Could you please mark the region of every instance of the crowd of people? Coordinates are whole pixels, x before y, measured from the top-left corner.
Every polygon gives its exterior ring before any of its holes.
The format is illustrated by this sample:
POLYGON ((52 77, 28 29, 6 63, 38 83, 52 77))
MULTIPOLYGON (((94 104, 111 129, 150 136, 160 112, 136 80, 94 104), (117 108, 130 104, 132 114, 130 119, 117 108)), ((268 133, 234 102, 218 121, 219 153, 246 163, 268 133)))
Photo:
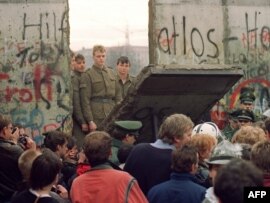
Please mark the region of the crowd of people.
POLYGON ((130 62, 127 56, 120 56, 116 63, 116 71, 105 65, 106 50, 101 44, 93 47, 93 55, 94 63, 92 68, 85 70, 85 60, 82 54, 72 54, 72 72, 73 128, 72 135, 56 130, 44 133, 44 142, 42 146, 37 146, 30 135, 26 135, 23 126, 15 125, 8 116, 0 115, 0 202, 7 203, 25 202, 30 203, 52 203, 57 202, 66 203, 70 202, 77 203, 105 202, 120 203, 162 203, 166 202, 171 203, 240 203, 244 201, 244 187, 270 186, 270 118, 254 116, 253 109, 255 99, 254 90, 249 87, 244 87, 241 91, 239 108, 229 112, 228 125, 222 130, 214 123, 210 121, 200 123, 196 125, 187 115, 177 113, 167 116, 159 127, 157 138, 153 143, 136 143, 144 123, 134 120, 119 120, 114 122, 114 129, 110 134, 99 129, 101 122, 109 113, 115 105, 125 97, 134 78, 129 74, 130 62))

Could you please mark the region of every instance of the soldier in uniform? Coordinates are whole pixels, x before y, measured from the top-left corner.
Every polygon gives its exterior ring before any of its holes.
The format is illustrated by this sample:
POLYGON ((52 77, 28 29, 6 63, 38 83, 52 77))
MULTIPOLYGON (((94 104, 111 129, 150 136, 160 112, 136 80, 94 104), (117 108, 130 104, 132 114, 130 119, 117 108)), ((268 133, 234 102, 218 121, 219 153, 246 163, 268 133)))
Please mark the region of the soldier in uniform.
POLYGON ((239 125, 239 127, 243 126, 252 125, 253 122, 254 124, 255 120, 255 116, 253 112, 252 111, 243 109, 242 111, 241 109, 237 117, 237 118, 239 125))
POLYGON ((116 103, 120 102, 122 98, 120 88, 117 81, 115 72, 109 68, 105 65, 106 51, 104 46, 100 45, 93 46, 93 57, 94 63, 91 69, 89 69, 83 74, 81 78, 80 91, 80 95, 83 115, 89 126, 89 130, 92 131, 96 130, 99 125, 102 121, 108 115, 115 105, 116 103))
POLYGON ((253 111, 254 109, 254 102, 256 98, 255 97, 254 93, 254 89, 250 87, 243 87, 240 92, 240 104, 239 108, 241 109, 250 110, 248 111, 253 111))
POLYGON ((128 89, 130 86, 132 82, 135 77, 130 75, 129 72, 131 65, 131 64, 127 56, 121 56, 117 61, 117 81, 118 81, 121 88, 122 98, 124 98, 126 96, 128 89))
POLYGON ((72 77, 73 95, 73 130, 72 135, 76 138, 78 147, 82 147, 84 136, 85 138, 85 134, 89 131, 87 122, 85 120, 82 113, 82 110, 80 102, 80 96, 79 92, 80 86, 80 79, 81 75, 85 70, 85 59, 83 55, 79 54, 75 56, 75 63, 72 74, 71 79, 72 77))
POLYGON ((114 124, 115 128, 114 128, 112 133, 111 134, 113 138, 112 145, 112 155, 110 159, 114 164, 119 165, 119 161, 117 157, 117 154, 120 147, 125 144, 129 145, 133 145, 136 141, 136 139, 139 134, 139 132, 138 132, 142 127, 142 123, 139 121, 133 121, 127 120, 125 121, 115 121, 114 124))

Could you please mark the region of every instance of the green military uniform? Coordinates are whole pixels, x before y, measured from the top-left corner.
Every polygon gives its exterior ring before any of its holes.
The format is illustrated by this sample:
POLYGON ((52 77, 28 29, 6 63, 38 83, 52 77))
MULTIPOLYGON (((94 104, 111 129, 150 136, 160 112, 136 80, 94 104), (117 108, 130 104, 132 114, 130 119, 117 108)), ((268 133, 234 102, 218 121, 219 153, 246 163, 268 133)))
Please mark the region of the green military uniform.
POLYGON ((224 136, 225 136, 227 140, 231 141, 232 138, 234 134, 238 129, 233 129, 228 123, 223 130, 224 131, 222 131, 224 136))
POLYGON ((123 98, 127 95, 127 93, 129 88, 131 84, 135 77, 130 75, 127 76, 127 79, 125 83, 123 83, 123 82, 117 73, 117 79, 121 88, 122 99, 123 98))
POLYGON ((83 74, 81 78, 80 89, 80 94, 82 110, 84 118, 87 122, 94 121, 98 127, 104 118, 108 115, 115 105, 116 103, 120 102, 122 98, 120 88, 118 83, 116 79, 115 72, 111 69, 105 66, 102 69, 94 65, 83 74))
POLYGON ((86 124, 86 122, 83 116, 80 101, 80 95, 79 91, 80 87, 80 81, 81 73, 77 71, 73 71, 71 76, 73 91, 73 96, 72 94, 73 102, 73 128, 72 133, 74 137, 75 137, 77 141, 77 145, 80 147, 82 146, 84 137, 85 137, 85 133, 83 132, 81 128, 82 124, 86 124))
MULTIPOLYGON (((118 152, 120 147, 125 144, 121 141, 121 137, 124 138, 127 134, 132 135, 138 135, 138 130, 142 127, 142 123, 139 121, 131 121, 127 120, 125 121, 117 121, 114 123, 115 129, 116 127, 117 134, 122 134, 115 137, 113 137, 112 146, 112 155, 111 155, 110 159, 114 164, 119 165, 119 161, 117 155, 118 152)), ((114 133, 111 135, 114 136, 114 133)))

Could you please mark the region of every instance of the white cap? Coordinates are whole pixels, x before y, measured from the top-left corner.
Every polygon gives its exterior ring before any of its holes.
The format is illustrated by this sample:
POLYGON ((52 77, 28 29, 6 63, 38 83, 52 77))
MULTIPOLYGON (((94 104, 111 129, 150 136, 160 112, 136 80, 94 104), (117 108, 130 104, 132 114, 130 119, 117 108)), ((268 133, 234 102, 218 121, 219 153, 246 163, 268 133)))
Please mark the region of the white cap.
POLYGON ((211 122, 204 122, 206 123, 202 123, 195 126, 192 131, 192 136, 194 136, 196 134, 206 134, 211 135, 217 138, 218 139, 222 139, 222 140, 224 139, 222 134, 218 127, 215 123, 211 122))

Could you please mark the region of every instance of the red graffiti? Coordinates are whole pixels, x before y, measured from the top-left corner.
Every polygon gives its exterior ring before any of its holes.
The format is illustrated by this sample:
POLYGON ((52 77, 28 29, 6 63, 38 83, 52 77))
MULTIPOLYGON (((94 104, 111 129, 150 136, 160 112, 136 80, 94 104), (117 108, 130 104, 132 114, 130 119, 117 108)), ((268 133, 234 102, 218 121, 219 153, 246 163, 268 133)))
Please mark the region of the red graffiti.
POLYGON ((0 73, 0 80, 8 80, 9 79, 9 75, 4 73, 0 73))
POLYGON ((19 89, 15 87, 16 88, 10 88, 8 85, 5 90, 6 92, 5 98, 7 102, 10 102, 12 97, 17 94, 19 95, 19 100, 22 102, 31 102, 33 98, 31 91, 31 90, 25 88, 19 89))

